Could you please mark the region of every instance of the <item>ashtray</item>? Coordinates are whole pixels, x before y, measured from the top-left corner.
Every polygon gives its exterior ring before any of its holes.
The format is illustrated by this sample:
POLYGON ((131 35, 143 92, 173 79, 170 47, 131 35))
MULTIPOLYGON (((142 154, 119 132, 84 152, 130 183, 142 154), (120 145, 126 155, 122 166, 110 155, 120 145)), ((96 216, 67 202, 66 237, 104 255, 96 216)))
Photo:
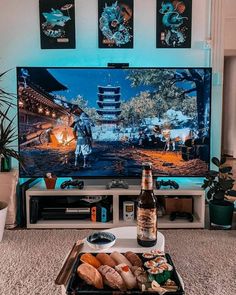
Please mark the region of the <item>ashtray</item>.
POLYGON ((106 232, 95 232, 87 237, 86 240, 87 244, 93 249, 97 250, 101 250, 108 249, 114 245, 116 241, 116 237, 112 233, 106 232))

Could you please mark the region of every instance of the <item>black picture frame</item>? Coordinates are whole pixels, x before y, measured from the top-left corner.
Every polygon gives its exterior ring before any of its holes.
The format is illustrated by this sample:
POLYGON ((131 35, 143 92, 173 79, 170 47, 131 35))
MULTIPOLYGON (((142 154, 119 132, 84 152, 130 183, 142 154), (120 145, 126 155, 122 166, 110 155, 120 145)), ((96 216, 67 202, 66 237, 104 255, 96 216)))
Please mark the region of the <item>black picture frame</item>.
POLYGON ((156 48, 191 48, 191 37, 192 15, 192 0, 157 0, 156 5, 156 48))
POLYGON ((133 20, 134 16, 134 0, 98 0, 98 44, 99 48, 133 48, 134 28, 133 30, 134 22, 133 20), (113 19, 110 18, 112 14, 113 19))
POLYGON ((74 0, 39 0, 39 9, 40 29, 41 49, 75 49, 75 5, 74 0))

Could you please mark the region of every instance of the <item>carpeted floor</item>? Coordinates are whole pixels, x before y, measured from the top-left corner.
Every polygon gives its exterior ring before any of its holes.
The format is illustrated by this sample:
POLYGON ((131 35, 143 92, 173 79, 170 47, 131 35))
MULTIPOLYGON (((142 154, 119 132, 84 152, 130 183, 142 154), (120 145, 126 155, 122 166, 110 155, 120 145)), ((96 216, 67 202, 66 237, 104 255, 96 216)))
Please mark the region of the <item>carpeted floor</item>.
MULTIPOLYGON (((60 288, 54 285, 54 281, 62 264, 64 258, 76 240, 84 237, 91 231, 87 230, 13 230, 9 231, 5 231, 3 240, 0 244, 0 295, 61 295, 60 288)), ((185 285, 186 295, 236 295, 236 230, 229 231, 189 230, 161 230, 166 238, 166 252, 170 253, 175 264, 184 281, 185 285)))

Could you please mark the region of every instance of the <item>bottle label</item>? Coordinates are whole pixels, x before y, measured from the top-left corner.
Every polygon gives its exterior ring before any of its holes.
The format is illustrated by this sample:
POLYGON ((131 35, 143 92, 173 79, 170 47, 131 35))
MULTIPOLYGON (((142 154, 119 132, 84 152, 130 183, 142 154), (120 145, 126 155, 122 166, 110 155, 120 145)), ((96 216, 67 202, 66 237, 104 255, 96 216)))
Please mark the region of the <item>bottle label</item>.
POLYGON ((151 168, 150 170, 143 169, 142 174, 142 182, 141 186, 143 190, 153 190, 153 185, 152 172, 151 168))
POLYGON ((157 210, 156 208, 146 209, 142 208, 138 208, 137 213, 137 235, 138 239, 145 241, 156 240, 157 236, 157 210))

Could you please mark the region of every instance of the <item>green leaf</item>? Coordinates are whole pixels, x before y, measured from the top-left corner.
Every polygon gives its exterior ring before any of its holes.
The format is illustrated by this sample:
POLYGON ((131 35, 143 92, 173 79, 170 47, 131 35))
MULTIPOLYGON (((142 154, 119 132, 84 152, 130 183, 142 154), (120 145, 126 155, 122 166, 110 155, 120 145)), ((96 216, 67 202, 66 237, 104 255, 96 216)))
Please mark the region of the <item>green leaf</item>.
POLYGON ((223 191, 219 191, 214 194, 214 199, 219 200, 224 200, 225 194, 225 192, 223 191))
POLYGON ((12 147, 12 143, 16 140, 17 136, 16 135, 16 130, 14 122, 15 118, 9 119, 7 118, 10 107, 9 106, 2 117, 0 113, 0 154, 14 158, 21 162, 22 162, 22 160, 17 151, 12 147))
POLYGON ((232 188, 234 183, 234 180, 233 179, 229 179, 225 180, 224 179, 220 179, 219 182, 220 185, 223 190, 226 191, 232 188))
POLYGON ((214 177, 214 179, 217 175, 218 177, 219 172, 214 170, 210 170, 208 174, 210 177, 214 177))
POLYGON ((215 192, 214 188, 212 188, 210 189, 209 190, 206 194, 206 197, 207 201, 213 200, 212 199, 215 192))
POLYGON ((219 168, 219 171, 222 173, 227 173, 231 172, 232 168, 233 167, 228 166, 224 166, 226 167, 219 168))
POLYGON ((220 166, 220 162, 218 158, 214 157, 212 159, 212 163, 216 165, 218 168, 220 166))
POLYGON ((220 165, 222 165, 226 162, 227 158, 224 156, 222 156, 220 161, 220 165))

